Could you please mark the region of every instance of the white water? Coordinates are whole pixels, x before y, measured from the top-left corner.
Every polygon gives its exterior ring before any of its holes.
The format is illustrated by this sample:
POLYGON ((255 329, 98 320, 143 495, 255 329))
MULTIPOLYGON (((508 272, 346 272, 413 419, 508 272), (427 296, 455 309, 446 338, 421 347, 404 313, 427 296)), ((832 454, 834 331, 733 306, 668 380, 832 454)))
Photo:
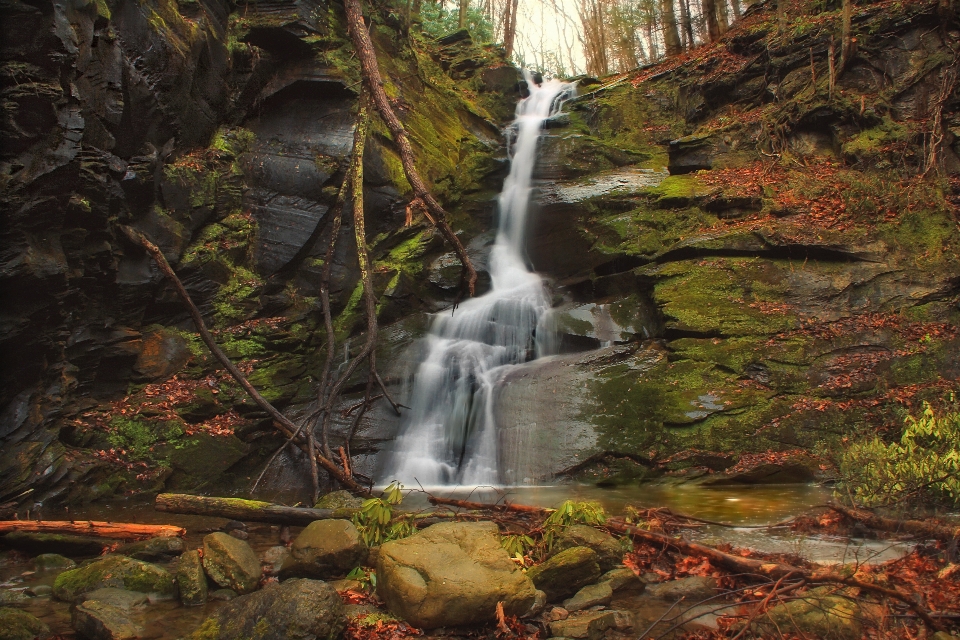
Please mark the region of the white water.
POLYGON ((467 300, 452 313, 446 312, 436 316, 426 340, 426 354, 416 374, 409 405, 382 481, 398 480, 407 485, 499 485, 498 434, 493 411, 497 384, 509 368, 537 356, 538 325, 550 305, 540 277, 528 270, 524 257, 524 235, 539 136, 545 119, 560 110, 563 100, 574 94, 574 85, 553 80, 538 86, 525 74, 531 94, 518 104, 515 121, 509 130, 516 134, 512 147, 511 169, 499 198, 499 229, 487 264, 493 285, 487 295, 467 300))

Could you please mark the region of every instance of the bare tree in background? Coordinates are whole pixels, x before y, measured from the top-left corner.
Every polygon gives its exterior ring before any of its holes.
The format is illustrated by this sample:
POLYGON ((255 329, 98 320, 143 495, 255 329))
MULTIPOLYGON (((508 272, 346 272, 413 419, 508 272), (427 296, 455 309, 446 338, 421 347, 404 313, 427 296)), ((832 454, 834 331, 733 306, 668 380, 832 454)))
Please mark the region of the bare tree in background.
POLYGON ((469 0, 459 0, 458 27, 460 29, 465 29, 467 26, 467 21, 469 5, 469 0))
POLYGON ((701 0, 701 11, 705 26, 706 38, 708 42, 714 42, 719 38, 720 34, 719 26, 717 18, 716 0, 701 0))
POLYGON ((661 0, 661 10, 663 35, 666 54, 668 56, 679 55, 683 50, 678 29, 673 0, 661 0))

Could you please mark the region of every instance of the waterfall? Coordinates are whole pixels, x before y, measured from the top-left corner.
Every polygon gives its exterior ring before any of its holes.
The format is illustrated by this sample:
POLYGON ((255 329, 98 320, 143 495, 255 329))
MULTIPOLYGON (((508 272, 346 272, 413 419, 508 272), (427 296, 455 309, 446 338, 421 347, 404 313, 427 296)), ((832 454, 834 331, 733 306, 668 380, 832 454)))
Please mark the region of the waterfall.
POLYGON ((405 415, 382 480, 387 483, 395 479, 408 485, 499 485, 497 433, 494 411, 497 384, 509 368, 537 356, 537 328, 550 304, 540 277, 528 269, 524 256, 524 236, 538 142, 545 119, 559 111, 564 100, 575 92, 574 85, 553 80, 537 85, 528 71, 524 73, 530 94, 518 104, 515 121, 507 130, 511 167, 498 199, 499 227, 488 262, 492 286, 488 294, 467 300, 453 312, 437 314, 426 339, 425 355, 415 375, 409 410, 405 415))

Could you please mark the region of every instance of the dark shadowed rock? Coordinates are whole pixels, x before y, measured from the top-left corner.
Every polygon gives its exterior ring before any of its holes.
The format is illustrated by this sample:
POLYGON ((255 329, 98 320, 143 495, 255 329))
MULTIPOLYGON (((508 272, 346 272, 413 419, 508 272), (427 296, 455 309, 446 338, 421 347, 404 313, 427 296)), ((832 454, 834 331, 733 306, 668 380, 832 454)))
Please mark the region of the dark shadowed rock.
POLYGON ((157 537, 124 545, 117 549, 117 553, 136 559, 148 561, 167 560, 183 553, 185 547, 182 539, 178 537, 169 536, 165 537, 157 537))
POLYGON ((50 634, 50 628, 32 614, 21 610, 8 607, 0 607, 0 640, 33 640, 37 638, 47 638, 50 634))
POLYGON ((361 540, 356 527, 348 520, 329 519, 316 521, 309 524, 294 541, 290 548, 290 556, 284 563, 279 574, 284 578, 292 576, 322 578, 343 575, 359 565, 367 555, 367 548, 361 540))
POLYGON ((588 547, 573 547, 556 554, 541 564, 535 566, 528 570, 527 574, 537 588, 546 592, 549 600, 555 602, 574 594, 583 586, 595 582, 601 573, 598 563, 598 554, 588 547))

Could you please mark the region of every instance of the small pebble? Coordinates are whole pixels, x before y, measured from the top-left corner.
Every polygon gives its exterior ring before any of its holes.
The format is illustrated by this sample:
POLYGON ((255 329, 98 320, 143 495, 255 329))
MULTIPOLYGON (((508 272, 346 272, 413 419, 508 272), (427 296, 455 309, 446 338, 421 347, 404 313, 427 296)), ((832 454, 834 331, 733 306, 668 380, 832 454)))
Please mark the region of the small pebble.
POLYGON ((569 616, 569 612, 565 609, 561 607, 554 607, 547 613, 546 618, 550 621, 559 621, 567 619, 569 616))

